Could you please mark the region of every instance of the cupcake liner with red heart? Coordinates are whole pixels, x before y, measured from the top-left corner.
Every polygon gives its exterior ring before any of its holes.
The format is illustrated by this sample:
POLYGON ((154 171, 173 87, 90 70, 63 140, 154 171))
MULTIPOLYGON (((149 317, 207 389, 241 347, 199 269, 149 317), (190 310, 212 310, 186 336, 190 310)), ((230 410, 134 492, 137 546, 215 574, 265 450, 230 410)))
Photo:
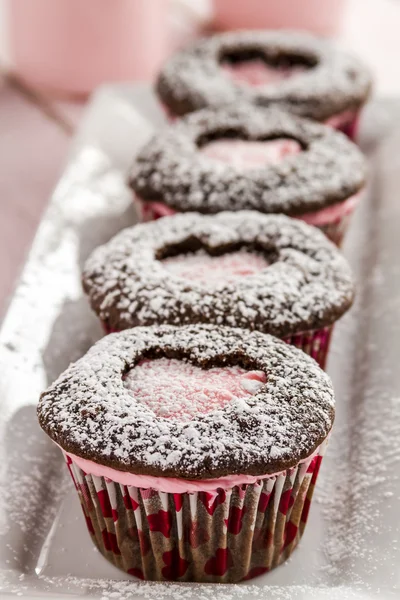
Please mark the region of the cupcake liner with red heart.
POLYGON ((138 578, 157 581, 188 581, 222 583, 232 583, 248 579, 267 572, 287 559, 299 542, 305 527, 316 480, 326 445, 326 440, 313 455, 293 468, 250 484, 210 492, 172 493, 123 485, 103 477, 98 477, 82 471, 69 455, 65 455, 66 462, 78 493, 89 533, 101 553, 116 566, 138 578))

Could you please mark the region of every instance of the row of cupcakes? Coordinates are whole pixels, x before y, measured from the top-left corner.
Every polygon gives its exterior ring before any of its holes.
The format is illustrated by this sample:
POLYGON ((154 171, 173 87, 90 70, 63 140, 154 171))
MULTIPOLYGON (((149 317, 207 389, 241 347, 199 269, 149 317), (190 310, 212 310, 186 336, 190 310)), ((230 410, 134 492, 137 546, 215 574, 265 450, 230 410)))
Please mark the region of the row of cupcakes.
POLYGON ((138 155, 130 177, 136 204, 147 222, 126 229, 91 255, 83 270, 83 288, 108 334, 42 394, 38 409, 40 425, 62 450, 77 490, 89 532, 102 555, 135 577, 153 580, 236 582, 257 576, 284 562, 298 544, 306 523, 316 479, 334 419, 334 397, 331 383, 324 370, 333 325, 353 304, 354 284, 349 266, 338 248, 365 182, 366 170, 362 154, 342 133, 306 117, 330 123, 352 135, 357 114, 369 90, 369 77, 357 61, 306 35, 273 32, 241 33, 212 37, 173 57, 159 77, 158 90, 171 115, 189 114, 156 135, 138 155))

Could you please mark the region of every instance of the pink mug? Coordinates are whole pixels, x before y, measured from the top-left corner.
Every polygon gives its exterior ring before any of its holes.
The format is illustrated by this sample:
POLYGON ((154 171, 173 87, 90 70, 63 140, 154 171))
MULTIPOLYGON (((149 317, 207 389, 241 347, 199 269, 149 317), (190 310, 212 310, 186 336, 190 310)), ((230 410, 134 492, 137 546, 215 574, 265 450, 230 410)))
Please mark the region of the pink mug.
POLYGON ((322 35, 333 35, 340 31, 346 0, 213 0, 214 8, 214 22, 217 28, 221 29, 282 28, 307 30, 322 35))
POLYGON ((168 50, 167 23, 169 0, 8 0, 11 62, 15 70, 27 81, 43 89, 67 95, 87 95, 96 86, 107 81, 136 80, 151 80, 158 70, 168 50))

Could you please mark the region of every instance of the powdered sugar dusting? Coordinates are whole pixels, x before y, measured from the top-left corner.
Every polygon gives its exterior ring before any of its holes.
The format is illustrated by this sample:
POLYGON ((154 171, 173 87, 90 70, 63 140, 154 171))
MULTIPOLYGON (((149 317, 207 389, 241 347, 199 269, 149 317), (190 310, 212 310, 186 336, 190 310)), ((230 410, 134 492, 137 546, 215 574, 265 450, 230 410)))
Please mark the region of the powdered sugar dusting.
POLYGON ((251 252, 244 250, 229 253, 217 256, 212 256, 204 251, 200 250, 194 253, 180 255, 163 260, 162 263, 166 269, 174 275, 187 279, 201 282, 209 288, 219 286, 223 283, 233 282, 238 278, 254 275, 259 271, 267 267, 268 263, 265 257, 260 253, 251 252))
POLYGON ((220 368, 216 367, 206 370, 200 368, 190 363, 173 359, 162 358, 154 360, 142 360, 124 376, 125 385, 137 402, 141 403, 150 408, 156 416, 183 421, 191 421, 195 416, 208 413, 215 409, 222 409, 233 400, 243 399, 258 392, 266 381, 266 377, 264 373, 256 371, 248 371, 238 366, 220 368))
POLYGON ((70 367, 41 397, 38 409, 39 421, 47 433, 66 451, 117 469, 150 475, 184 477, 191 479, 211 478, 229 474, 262 474, 275 473, 294 465, 311 454, 327 435, 333 423, 334 401, 330 380, 311 358, 295 348, 274 338, 255 332, 204 325, 193 325, 176 328, 169 326, 150 328, 137 328, 108 336, 93 346, 84 357, 70 367), (206 414, 196 415, 188 423, 156 416, 151 408, 136 400, 121 377, 141 360, 147 358, 181 358, 201 368, 220 366, 244 366, 254 371, 261 371, 267 375, 266 383, 253 395, 234 397, 223 409, 217 408, 206 414))
MULTIPOLYGON (((84 287, 97 314, 114 330, 163 322, 175 324, 206 322, 256 329, 282 337, 330 324, 339 318, 352 303, 353 283, 349 267, 340 253, 321 232, 297 220, 293 220, 281 215, 261 215, 255 212, 239 212, 207 216, 193 213, 179 214, 124 230, 104 246, 97 249, 86 263, 83 275, 84 287), (175 275, 156 258, 171 248, 183 253, 186 241, 189 245, 194 243, 209 254, 221 254, 220 249, 228 251, 238 246, 248 250, 254 247, 271 259, 272 265, 245 277, 238 277, 229 282, 220 281, 216 287, 203 285, 201 271, 198 282, 195 275, 189 280, 175 275)), ((194 270, 198 259, 195 255, 191 260, 194 270)))
MULTIPOLYGON (((172 112, 179 115, 208 106, 214 106, 247 100, 260 105, 279 103, 295 113, 322 121, 349 108, 359 107, 365 101, 371 86, 371 77, 365 66, 357 59, 329 42, 306 33, 283 31, 236 31, 213 36, 198 41, 177 53, 167 61, 158 79, 157 90, 163 101, 172 112), (270 85, 243 85, 243 81, 237 82, 221 68, 225 56, 235 54, 238 59, 250 52, 267 63, 287 63, 287 57, 296 57, 310 67, 292 77, 280 78, 270 85)), ((260 66, 250 65, 253 72, 252 79, 257 81, 260 77, 260 66)), ((245 65, 240 70, 250 70, 245 65)))

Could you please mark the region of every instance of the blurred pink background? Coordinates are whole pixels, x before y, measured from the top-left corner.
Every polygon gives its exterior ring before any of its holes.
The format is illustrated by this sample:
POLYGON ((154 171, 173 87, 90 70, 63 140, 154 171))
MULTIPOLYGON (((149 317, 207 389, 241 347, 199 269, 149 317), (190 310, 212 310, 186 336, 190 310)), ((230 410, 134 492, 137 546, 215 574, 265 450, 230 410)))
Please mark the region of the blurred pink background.
POLYGON ((341 29, 347 0, 247 0, 243 1, 221 0, 214 0, 213 6, 214 10, 213 18, 217 27, 225 29, 252 28, 277 28, 306 29, 322 35, 332 36, 337 34, 341 29))
POLYGON ((3 30, 8 43, 2 57, 17 74, 31 85, 59 96, 84 96, 104 81, 138 80, 151 80, 168 54, 204 30, 255 27, 281 27, 306 29, 321 35, 334 36, 366 57, 368 62, 377 63, 385 53, 387 59, 395 61, 389 47, 395 37, 397 45, 400 4, 395 0, 111 0, 0 0, 3 8, 3 30))
POLYGON ((86 95, 105 81, 143 80, 150 79, 157 72, 168 50, 167 21, 169 6, 169 0, 55 0, 12 0, 9 4, 9 25, 10 55, 13 67, 27 81, 51 92, 76 95, 86 95))

